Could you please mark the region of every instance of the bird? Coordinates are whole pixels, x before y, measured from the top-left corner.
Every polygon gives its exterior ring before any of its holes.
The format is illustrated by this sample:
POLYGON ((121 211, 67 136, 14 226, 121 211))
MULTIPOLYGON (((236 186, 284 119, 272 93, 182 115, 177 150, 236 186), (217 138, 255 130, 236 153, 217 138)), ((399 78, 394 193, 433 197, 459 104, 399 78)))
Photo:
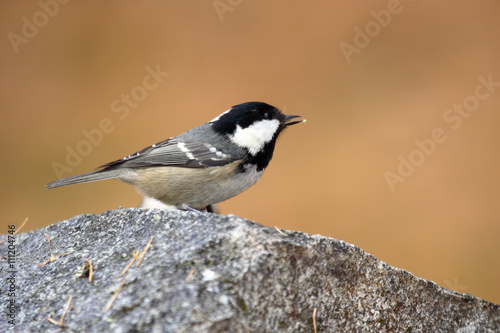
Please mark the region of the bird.
POLYGON ((257 182, 271 161, 278 137, 287 127, 306 121, 300 116, 283 114, 278 108, 263 102, 248 102, 233 106, 212 120, 178 135, 152 145, 125 157, 100 166, 93 172, 55 180, 45 186, 49 189, 64 186, 110 179, 116 179, 134 185, 147 201, 158 202, 176 209, 202 211, 210 208, 215 204, 231 198, 246 190, 257 182))

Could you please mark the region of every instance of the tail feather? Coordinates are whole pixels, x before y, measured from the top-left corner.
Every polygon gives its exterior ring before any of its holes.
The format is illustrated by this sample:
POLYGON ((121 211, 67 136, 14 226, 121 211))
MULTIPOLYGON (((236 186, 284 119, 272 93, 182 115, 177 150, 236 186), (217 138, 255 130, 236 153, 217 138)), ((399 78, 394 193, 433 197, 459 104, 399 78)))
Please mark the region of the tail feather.
POLYGON ((83 183, 103 180, 117 178, 123 175, 122 170, 118 170, 114 170, 106 171, 105 170, 74 176, 69 177, 60 179, 52 182, 46 185, 46 188, 49 189, 63 186, 83 183))

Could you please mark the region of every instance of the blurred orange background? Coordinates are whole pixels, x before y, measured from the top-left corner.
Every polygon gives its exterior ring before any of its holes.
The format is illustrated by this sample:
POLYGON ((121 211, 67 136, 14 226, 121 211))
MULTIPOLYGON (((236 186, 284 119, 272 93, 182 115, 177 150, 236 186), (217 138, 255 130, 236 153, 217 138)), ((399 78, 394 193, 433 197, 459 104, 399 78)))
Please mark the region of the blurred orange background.
POLYGON ((323 2, 287 1, 260 2, 219 0, 209 1, 43 1, 1 2, 1 69, 0 109, 2 113, 1 150, 2 201, 5 208, 0 233, 6 233, 8 224, 20 225, 26 216, 30 217, 24 232, 84 213, 100 213, 111 208, 137 206, 141 199, 131 186, 115 181, 99 182, 45 191, 45 184, 58 177, 53 165, 64 166, 62 176, 78 175, 210 120, 233 105, 249 101, 263 101, 308 119, 307 124, 290 127, 278 142, 273 161, 260 182, 250 190, 220 205, 222 213, 238 215, 266 225, 337 238, 356 245, 391 265, 399 267, 451 289, 500 303, 500 45, 500 3, 496 1, 415 1, 323 2), (68 149, 85 154, 67 162, 68 149), (155 80, 144 79, 151 71, 159 73, 155 80))

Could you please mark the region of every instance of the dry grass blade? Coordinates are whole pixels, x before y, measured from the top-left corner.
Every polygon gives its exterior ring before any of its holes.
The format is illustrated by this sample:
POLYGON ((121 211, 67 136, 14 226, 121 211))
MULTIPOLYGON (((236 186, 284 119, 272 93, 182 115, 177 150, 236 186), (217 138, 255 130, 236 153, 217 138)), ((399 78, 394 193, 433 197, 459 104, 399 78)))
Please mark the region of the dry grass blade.
POLYGON ((51 243, 49 235, 45 233, 44 235, 45 235, 48 241, 49 245, 51 245, 51 243))
POLYGON ((118 295, 125 283, 125 282, 129 275, 129 273, 127 273, 127 274, 123 279, 123 280, 118 289, 113 295, 111 299, 108 303, 104 311, 105 314, 109 310, 116 299, 118 295))
POLYGON ((275 227, 275 228, 278 232, 279 233, 284 236, 287 237, 288 235, 282 231, 276 226, 275 227))
POLYGON ((52 317, 48 317, 47 320, 56 325, 61 326, 59 321, 56 320, 51 318, 52 317))
POLYGON ((63 253, 61 254, 55 255, 51 255, 49 259, 48 259, 44 262, 42 264, 38 264, 37 266, 41 266, 45 265, 50 262, 52 262, 56 260, 56 257, 63 256, 63 255, 67 255, 70 253, 63 253))
POLYGON ((317 308, 314 308, 313 313, 313 321, 314 333, 317 333, 316 318, 317 308))
POLYGON ((186 283, 189 282, 192 277, 194 273, 194 269, 192 269, 188 275, 186 279, 186 283))
POLYGON ((146 246, 141 256, 136 264, 136 266, 140 266, 139 265, 144 257, 146 253, 146 252, 149 248, 150 247, 153 240, 153 236, 151 236, 150 240, 146 246))
MULTIPOLYGON (((24 226, 28 220, 28 217, 26 217, 24 221, 21 225, 11 236, 13 236, 17 234, 24 226)), ((8 237, 0 241, 0 244, 8 240, 8 237)))
POLYGON ((64 318, 69 309, 70 304, 72 299, 72 294, 71 294, 66 305, 62 315, 59 321, 57 321, 50 317, 47 318, 47 320, 54 324, 62 327, 64 324, 64 318))
POLYGON ((72 293, 69 298, 63 313, 60 319, 61 327, 64 323, 64 318, 69 309, 70 304, 72 299, 72 293))
POLYGON ((115 279, 117 279, 124 275, 132 265, 133 263, 137 258, 140 252, 140 250, 137 250, 137 251, 133 253, 133 257, 129 263, 124 269, 115 279))
POLYGON ((92 262, 88 259, 84 259, 87 263, 88 261, 89 267, 89 282, 92 282, 93 274, 93 266, 92 262))

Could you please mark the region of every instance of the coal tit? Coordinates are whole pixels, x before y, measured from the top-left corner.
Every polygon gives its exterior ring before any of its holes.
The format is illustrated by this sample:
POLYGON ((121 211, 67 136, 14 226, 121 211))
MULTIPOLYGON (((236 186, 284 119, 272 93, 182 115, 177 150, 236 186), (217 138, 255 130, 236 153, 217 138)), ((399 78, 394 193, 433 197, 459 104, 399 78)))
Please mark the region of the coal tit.
POLYGON ((276 108, 268 104, 260 102, 249 102, 234 106, 214 119, 177 136, 160 142, 121 159, 103 165, 94 172, 57 180, 47 184, 48 189, 68 185, 108 179, 117 179, 135 186, 146 200, 158 202, 181 209, 203 210, 210 205, 224 201, 244 191, 257 182, 271 160, 278 136, 286 127, 306 120, 292 120, 301 116, 285 115, 276 108))

